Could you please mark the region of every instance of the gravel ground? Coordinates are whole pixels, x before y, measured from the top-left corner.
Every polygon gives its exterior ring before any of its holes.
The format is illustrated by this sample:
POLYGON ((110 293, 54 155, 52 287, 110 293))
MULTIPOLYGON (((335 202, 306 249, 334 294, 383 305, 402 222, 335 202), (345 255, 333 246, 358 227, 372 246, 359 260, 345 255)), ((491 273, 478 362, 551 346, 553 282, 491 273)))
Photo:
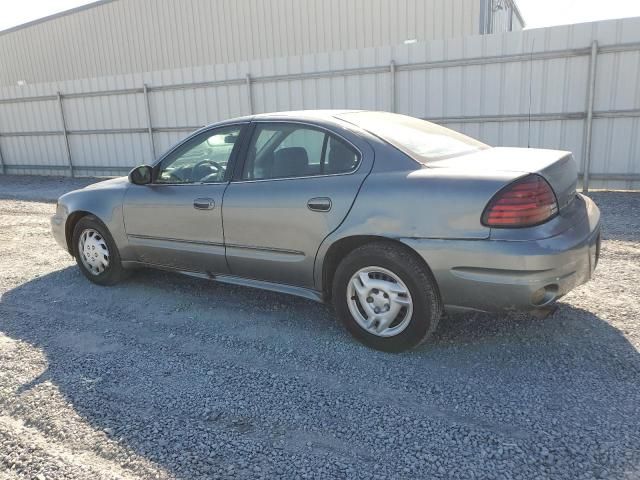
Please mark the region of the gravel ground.
POLYGON ((252 289, 211 283, 160 272, 141 271, 120 285, 106 289, 89 283, 50 236, 48 223, 57 193, 81 185, 80 181, 0 176, 0 478, 72 479, 87 478, 520 478, 640 478, 640 193, 600 192, 592 194, 604 214, 602 258, 594 279, 563 298, 556 313, 543 320, 524 315, 464 315, 444 319, 433 341, 418 350, 399 355, 383 354, 358 345, 336 322, 329 307, 301 299, 252 289))

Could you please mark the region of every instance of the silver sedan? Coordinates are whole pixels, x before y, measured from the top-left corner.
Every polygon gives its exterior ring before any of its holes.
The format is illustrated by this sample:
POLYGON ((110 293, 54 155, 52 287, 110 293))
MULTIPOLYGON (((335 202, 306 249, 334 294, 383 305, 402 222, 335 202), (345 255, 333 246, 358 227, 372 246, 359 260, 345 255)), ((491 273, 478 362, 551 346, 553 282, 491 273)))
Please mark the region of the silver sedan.
POLYGON ((424 342, 435 329, 445 309, 493 311, 538 309, 549 305, 575 287, 589 280, 598 261, 600 240, 600 213, 594 202, 576 192, 577 168, 571 152, 535 149, 493 148, 449 129, 406 116, 380 112, 354 111, 308 111, 257 115, 206 126, 169 150, 155 164, 136 167, 127 177, 108 180, 61 196, 52 222, 53 236, 75 258, 82 273, 95 284, 112 285, 137 266, 167 269, 212 280, 261 288, 333 303, 337 314, 354 337, 371 347, 387 351, 402 351, 424 342))

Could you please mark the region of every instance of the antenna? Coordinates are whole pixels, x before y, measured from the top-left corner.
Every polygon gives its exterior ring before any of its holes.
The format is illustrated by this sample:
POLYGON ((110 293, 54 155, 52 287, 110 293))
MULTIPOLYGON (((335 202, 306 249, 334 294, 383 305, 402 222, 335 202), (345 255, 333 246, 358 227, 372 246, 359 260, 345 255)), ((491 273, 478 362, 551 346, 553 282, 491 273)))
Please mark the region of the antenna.
POLYGON ((528 117, 528 141, 527 148, 530 148, 531 138, 531 120, 532 98, 532 88, 533 58, 533 54, 535 43, 535 38, 533 38, 530 54, 530 67, 529 90, 529 94, 528 117))

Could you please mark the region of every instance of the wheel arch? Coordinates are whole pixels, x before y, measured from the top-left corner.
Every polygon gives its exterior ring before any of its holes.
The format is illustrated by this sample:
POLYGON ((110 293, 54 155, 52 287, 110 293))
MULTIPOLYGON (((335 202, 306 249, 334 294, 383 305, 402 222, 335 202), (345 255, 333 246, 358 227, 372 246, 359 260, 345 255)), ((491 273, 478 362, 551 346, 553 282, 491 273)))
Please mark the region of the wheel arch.
POLYGON ((420 263, 424 266, 433 274, 430 267, 424 258, 408 245, 397 239, 376 235, 353 235, 338 239, 330 245, 323 259, 322 268, 322 290, 325 300, 330 300, 332 291, 333 279, 338 266, 342 260, 350 253, 357 248, 370 243, 383 242, 396 246, 398 248, 408 252, 420 263))
POLYGON ((94 217, 97 222, 98 222, 110 233, 109 229, 105 222, 100 218, 100 216, 93 212, 85 210, 78 210, 71 213, 67 218, 65 226, 65 237, 67 244, 67 248, 70 254, 74 255, 73 237, 73 233, 76 226, 79 221, 83 218, 90 216, 94 217))
POLYGON ((73 234, 75 227, 80 219, 87 216, 95 214, 88 211, 80 210, 75 211, 68 215, 65 225, 65 236, 67 247, 67 249, 71 255, 74 255, 73 240, 73 234))

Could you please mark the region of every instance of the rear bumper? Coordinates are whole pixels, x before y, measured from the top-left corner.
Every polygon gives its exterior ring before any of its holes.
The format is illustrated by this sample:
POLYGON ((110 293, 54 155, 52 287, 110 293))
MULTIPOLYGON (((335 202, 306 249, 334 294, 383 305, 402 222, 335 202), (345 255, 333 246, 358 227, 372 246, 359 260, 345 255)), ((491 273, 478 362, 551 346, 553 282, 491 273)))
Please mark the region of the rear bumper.
POLYGON ((600 236, 600 212, 596 205, 588 198, 580 196, 576 200, 580 215, 572 213, 570 224, 559 234, 539 240, 459 240, 403 239, 401 240, 418 252, 430 266, 438 284, 445 307, 488 311, 531 310, 549 304, 590 279, 596 266, 599 254, 600 236))

